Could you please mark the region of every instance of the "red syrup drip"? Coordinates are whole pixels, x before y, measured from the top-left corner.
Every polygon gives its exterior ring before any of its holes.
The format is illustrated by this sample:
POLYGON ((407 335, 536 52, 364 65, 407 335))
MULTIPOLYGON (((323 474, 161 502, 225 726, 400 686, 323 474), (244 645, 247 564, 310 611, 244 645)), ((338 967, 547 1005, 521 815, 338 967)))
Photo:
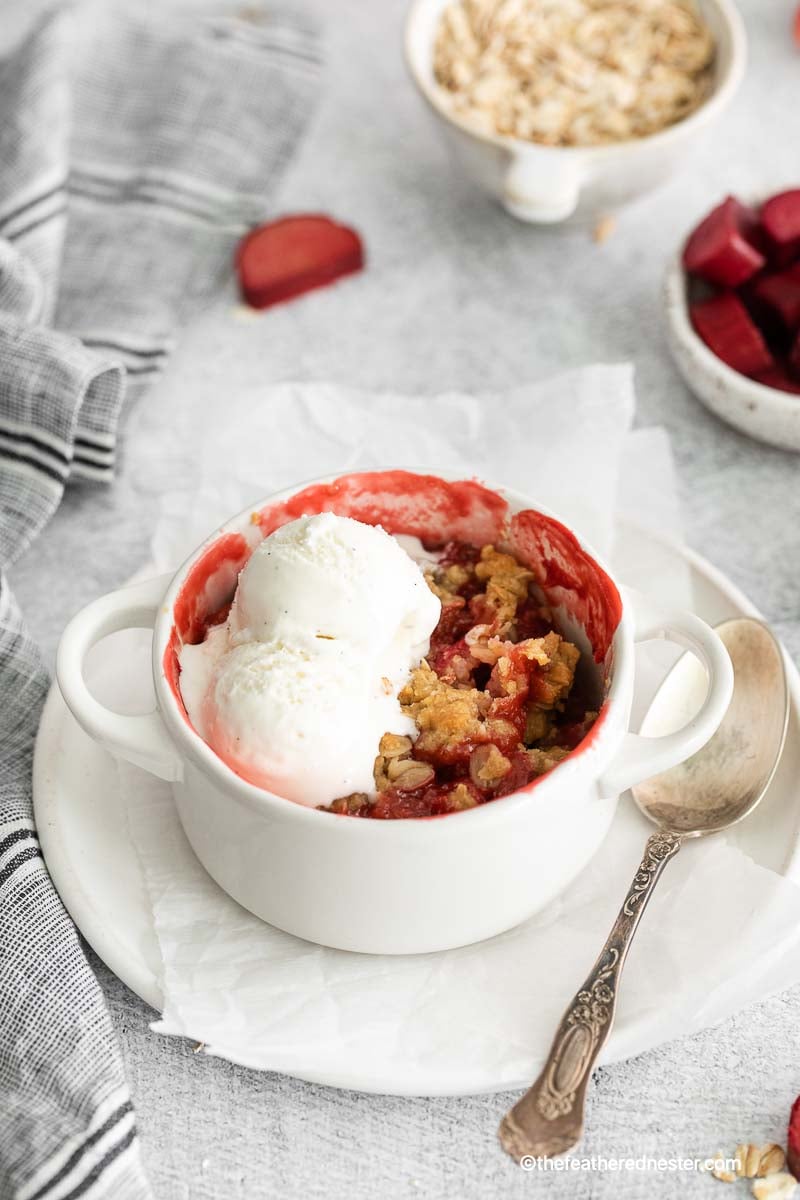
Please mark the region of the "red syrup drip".
POLYGON ((244 536, 238 533, 229 533, 223 535, 210 545, 190 569, 181 587, 173 608, 174 621, 162 664, 166 679, 184 717, 188 721, 179 684, 180 670, 179 653, 182 645, 201 643, 209 626, 219 623, 220 610, 227 606, 234 591, 238 574, 251 554, 251 547, 244 536))
POLYGON ((501 496, 474 480, 446 481, 431 475, 422 475, 397 470, 360 473, 342 477, 332 482, 313 485, 285 500, 265 507, 259 515, 259 523, 265 537, 281 526, 301 516, 328 511, 372 525, 382 525, 389 533, 416 536, 426 543, 441 544, 450 540, 473 542, 479 545, 494 541, 501 537, 508 513, 508 504, 501 496))
POLYGON ((533 571, 549 605, 554 608, 562 605, 583 627, 592 647, 595 662, 603 663, 622 615, 622 602, 615 584, 589 554, 583 550, 575 536, 560 522, 533 510, 525 510, 512 517, 509 540, 514 555, 533 571))

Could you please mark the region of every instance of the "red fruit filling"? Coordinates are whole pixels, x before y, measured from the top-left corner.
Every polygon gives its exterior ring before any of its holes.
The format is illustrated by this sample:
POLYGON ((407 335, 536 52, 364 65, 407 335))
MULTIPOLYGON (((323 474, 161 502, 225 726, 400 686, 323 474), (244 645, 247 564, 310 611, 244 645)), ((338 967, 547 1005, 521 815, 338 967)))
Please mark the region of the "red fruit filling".
POLYGON ((758 272, 765 264, 764 256, 753 243, 757 235, 757 215, 733 197, 728 197, 707 216, 688 238, 683 255, 683 263, 686 271, 720 287, 737 287, 758 272))
POLYGON ((433 816, 468 809, 521 789, 559 764, 584 739, 597 718, 595 689, 588 671, 577 671, 581 651, 558 633, 551 613, 537 595, 533 572, 511 555, 488 545, 481 548, 452 541, 438 551, 439 562, 425 577, 443 605, 427 659, 416 668, 399 696, 401 707, 417 728, 415 739, 388 733, 381 739, 374 767, 375 794, 358 793, 335 800, 329 807, 335 813, 378 819, 397 819, 433 816))
POLYGON ((792 1105, 787 1135, 787 1164, 794 1177, 800 1180, 800 1095, 792 1105))
POLYGON ((773 357, 760 331, 752 320, 740 298, 734 292, 724 292, 707 300, 690 305, 690 313, 693 326, 704 343, 724 362, 733 369, 745 375, 753 375, 767 370, 775 365, 773 357))
POLYGON ((312 289, 327 285, 346 275, 360 270, 364 264, 364 254, 361 240, 356 232, 321 215, 303 215, 286 217, 254 229, 240 242, 236 256, 236 265, 242 294, 247 303, 256 308, 263 308, 298 296, 312 289))
POLYGON ((783 266, 787 265, 800 255, 800 189, 792 189, 772 197, 761 207, 760 222, 767 239, 770 256, 777 265, 783 266))

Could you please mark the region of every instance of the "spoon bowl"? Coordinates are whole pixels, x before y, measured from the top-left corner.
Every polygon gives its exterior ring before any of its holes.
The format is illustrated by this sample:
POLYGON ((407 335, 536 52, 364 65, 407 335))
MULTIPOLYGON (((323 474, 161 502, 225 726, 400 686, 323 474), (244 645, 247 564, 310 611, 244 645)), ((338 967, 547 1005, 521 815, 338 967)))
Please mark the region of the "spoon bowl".
MULTIPOLYGON (((788 687, 781 648, 765 623, 749 618, 736 618, 721 623, 715 630, 728 650, 734 670, 734 692, 729 707, 717 732, 699 752, 675 767, 636 786, 632 791, 635 803, 650 821, 685 837, 699 837, 724 830, 748 816, 763 797, 775 773, 786 736, 789 712, 788 687)), ((673 668, 654 697, 640 731, 646 736, 660 736, 685 723, 705 690, 705 674, 697 659, 687 652, 673 668)))

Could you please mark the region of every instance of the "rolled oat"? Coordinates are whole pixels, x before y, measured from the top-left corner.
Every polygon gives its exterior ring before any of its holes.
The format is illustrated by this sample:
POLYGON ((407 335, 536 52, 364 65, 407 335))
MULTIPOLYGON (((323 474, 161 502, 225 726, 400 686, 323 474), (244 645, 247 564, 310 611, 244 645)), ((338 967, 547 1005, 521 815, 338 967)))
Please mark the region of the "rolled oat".
POLYGON ((443 11, 434 46, 434 74, 449 98, 454 113, 478 130, 555 146, 596 145, 643 137, 676 123, 694 111, 710 94, 715 48, 713 38, 691 0, 457 0, 443 11))

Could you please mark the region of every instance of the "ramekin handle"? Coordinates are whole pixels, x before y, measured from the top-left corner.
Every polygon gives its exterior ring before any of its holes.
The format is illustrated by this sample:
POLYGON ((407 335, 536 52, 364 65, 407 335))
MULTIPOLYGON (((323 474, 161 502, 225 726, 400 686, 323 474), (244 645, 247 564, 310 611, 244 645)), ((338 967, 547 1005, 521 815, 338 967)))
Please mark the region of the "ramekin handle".
POLYGON ((635 617, 634 638, 636 643, 662 638, 672 641, 693 652, 705 667, 708 677, 707 693, 699 711, 684 727, 670 734, 658 737, 648 737, 627 732, 616 757, 601 777, 598 784, 601 796, 606 797, 617 795, 638 783, 684 761, 704 746, 719 726, 729 705, 733 689, 733 669, 728 653, 721 640, 707 624, 695 615, 681 610, 662 610, 635 592, 629 592, 635 617))
POLYGON ((92 695, 84 680, 84 663, 89 650, 104 637, 127 628, 152 628, 170 577, 161 576, 119 590, 98 598, 83 609, 70 621, 62 636, 57 652, 56 673, 60 690, 73 715, 86 732, 113 755, 144 769, 165 780, 174 781, 182 777, 182 762, 157 710, 141 715, 123 715, 108 709, 92 695))

